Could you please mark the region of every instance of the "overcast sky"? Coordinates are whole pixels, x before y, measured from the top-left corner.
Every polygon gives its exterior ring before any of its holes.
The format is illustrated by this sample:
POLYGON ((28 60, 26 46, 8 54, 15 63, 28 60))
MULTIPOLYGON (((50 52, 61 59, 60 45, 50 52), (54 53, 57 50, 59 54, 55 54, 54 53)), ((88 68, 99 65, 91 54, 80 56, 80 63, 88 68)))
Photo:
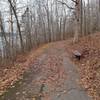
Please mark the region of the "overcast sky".
MULTIPOLYGON (((0 0, 0 10, 2 11, 3 9, 3 11, 7 10, 7 9, 9 6, 7 0, 0 0)), ((35 1, 33 0, 17 0, 17 2, 18 6, 22 6, 27 5, 27 2, 31 1, 35 1)), ((70 2, 72 0, 66 0, 64 1, 70 2)), ((88 1, 86 0, 82 0, 86 2, 88 1)))
MULTIPOLYGON (((9 0, 0 0, 0 11, 2 12, 3 16, 8 17, 9 13, 8 15, 9 12, 6 11, 9 11, 9 3, 7 1, 9 0)), ((17 0, 17 8, 25 6, 27 6, 27 3, 31 1, 32 2, 34 2, 36 0, 17 0)), ((23 13, 26 7, 25 8, 19 9, 18 13, 19 11, 19 15, 21 15, 21 13, 23 13)), ((68 4, 70 4, 71 0, 64 0, 67 1, 68 4)), ((87 0, 83 0, 86 2, 87 2, 87 0)), ((33 3, 30 4, 32 5, 33 3)))
MULTIPOLYGON (((8 19, 9 17, 9 3, 7 1, 9 0, 0 0, 0 10, 2 13, 4 20, 5 23, 8 19)), ((17 8, 22 7, 24 8, 19 9, 18 11, 18 15, 21 16, 23 14, 21 13, 25 13, 24 12, 26 8, 26 7, 23 6, 31 5, 30 4, 33 5, 34 3, 33 2, 36 0, 17 0, 17 8), (28 4, 30 3, 27 3, 31 1, 32 3, 28 4)), ((64 0, 67 1, 68 4, 70 4, 71 0, 64 0)), ((83 0, 86 2, 87 2, 87 0, 83 0)))

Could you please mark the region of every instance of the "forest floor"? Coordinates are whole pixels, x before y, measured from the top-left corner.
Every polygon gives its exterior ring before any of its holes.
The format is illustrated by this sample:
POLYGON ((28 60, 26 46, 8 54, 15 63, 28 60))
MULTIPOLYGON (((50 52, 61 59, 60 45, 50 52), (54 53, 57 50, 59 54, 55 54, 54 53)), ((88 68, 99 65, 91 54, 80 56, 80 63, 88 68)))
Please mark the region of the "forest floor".
POLYGON ((18 55, 14 64, 3 65, 3 67, 1 64, 0 69, 0 95, 5 92, 5 91, 8 87, 13 85, 16 81, 22 78, 24 72, 28 70, 32 65, 35 59, 37 59, 38 56, 44 52, 45 52, 45 51, 48 47, 48 45, 45 45, 35 50, 31 50, 31 52, 23 55, 18 55))
POLYGON ((0 100, 81 100, 91 100, 91 99, 83 88, 79 83, 79 74, 78 74, 76 66, 69 60, 68 55, 64 46, 65 46, 65 42, 54 42, 56 43, 47 44, 50 46, 40 54, 38 58, 34 60, 30 68, 24 73, 22 78, 9 88, 0 98, 0 100))
POLYGON ((14 66, 2 67, 1 66, 0 73, 0 94, 4 93, 5 94, 0 97, 0 100, 42 100, 40 99, 36 99, 37 97, 37 93, 39 98, 44 97, 43 100, 65 100, 66 96, 71 98, 67 100, 74 100, 73 97, 79 97, 75 99, 77 100, 81 100, 79 98, 83 96, 83 100, 90 100, 86 94, 85 90, 86 91, 93 97, 93 100, 100 100, 100 49, 100 34, 98 33, 91 36, 83 37, 85 38, 80 38, 79 42, 74 44, 69 40, 52 43, 45 45, 41 47, 35 51, 32 50, 29 54, 21 56, 18 57, 14 66), (79 50, 77 51, 83 52, 84 57, 79 61, 72 57, 72 52, 75 50, 79 50), (79 75, 77 74, 77 68, 79 72, 79 75), (57 98, 49 98, 52 96, 57 98), (76 63, 76 66, 72 64, 73 61, 75 65, 76 63), (80 86, 83 85, 84 89, 80 86), (73 95, 67 95, 69 93, 73 95), (12 94, 14 95, 12 98, 12 94), (69 61, 72 60, 72 62, 69 61), (35 93, 33 91, 34 89, 35 93), (5 93, 3 92, 6 91, 5 93), (23 98, 18 98, 21 97, 23 98))
POLYGON ((77 50, 82 53, 83 53, 83 56, 81 60, 79 61, 72 58, 74 57, 71 57, 72 61, 77 65, 79 66, 77 67, 80 74, 81 78, 80 84, 82 84, 84 88, 88 91, 89 95, 91 95, 93 98, 93 100, 100 100, 100 33, 96 33, 82 38, 80 38, 79 42, 76 43, 71 45, 71 43, 69 43, 69 47, 66 48, 67 50, 70 54, 71 55, 73 54, 71 53, 75 50, 77 50))

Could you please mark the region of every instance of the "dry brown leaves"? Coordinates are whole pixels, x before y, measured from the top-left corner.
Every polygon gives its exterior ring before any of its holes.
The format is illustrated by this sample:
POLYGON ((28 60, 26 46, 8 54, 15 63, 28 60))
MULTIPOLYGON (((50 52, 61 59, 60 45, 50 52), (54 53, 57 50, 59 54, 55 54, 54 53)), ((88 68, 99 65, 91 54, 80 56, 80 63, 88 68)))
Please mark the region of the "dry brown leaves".
MULTIPOLYGON (((79 42, 72 45, 69 45, 69 49, 67 48, 68 51, 79 50, 81 52, 83 52, 84 56, 81 60, 82 61, 76 61, 74 58, 73 61, 78 65, 79 65, 78 69, 80 73, 81 77, 81 84, 86 88, 84 89, 88 90, 89 95, 91 95, 92 96, 94 100, 100 100, 100 33, 97 33, 86 37, 80 38, 79 42)), ((72 54, 72 52, 69 53, 72 54)))
POLYGON ((10 68, 9 65, 5 66, 5 68, 1 69, 0 72, 0 95, 10 86, 14 84, 17 80, 21 78, 22 74, 27 70, 30 69, 28 68, 32 66, 30 65, 32 65, 34 60, 41 54, 45 51, 45 49, 49 48, 48 47, 48 44, 43 46, 42 45, 42 49, 41 47, 38 49, 34 51, 33 49, 30 53, 23 55, 18 55, 18 56, 14 65, 10 65, 10 68))
POLYGON ((43 92, 42 96, 43 94, 43 99, 46 100, 51 100, 50 97, 50 93, 51 93, 57 90, 57 88, 61 88, 61 90, 64 83, 67 78, 66 76, 67 76, 64 70, 63 63, 63 56, 62 58, 61 54, 57 54, 59 53, 53 50, 51 50, 51 53, 49 51, 49 55, 48 53, 47 58, 44 63, 41 67, 42 67, 41 74, 44 78, 42 79, 37 80, 37 82, 35 81, 36 84, 44 84, 46 86, 47 90, 43 92), (53 51, 53 54, 52 52, 53 51))

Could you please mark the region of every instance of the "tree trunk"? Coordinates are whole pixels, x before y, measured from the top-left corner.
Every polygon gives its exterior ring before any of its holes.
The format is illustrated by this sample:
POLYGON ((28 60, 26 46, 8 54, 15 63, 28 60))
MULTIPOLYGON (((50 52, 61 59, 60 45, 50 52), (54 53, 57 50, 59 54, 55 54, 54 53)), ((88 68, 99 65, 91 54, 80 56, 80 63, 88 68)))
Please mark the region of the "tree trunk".
POLYGON ((75 11, 75 33, 73 42, 77 42, 79 38, 80 30, 80 0, 76 0, 75 11))
POLYGON ((12 0, 8 0, 9 3, 14 13, 16 20, 19 33, 20 40, 21 46, 22 51, 24 51, 24 48, 22 36, 20 26, 16 12, 16 11, 11 1, 12 0))

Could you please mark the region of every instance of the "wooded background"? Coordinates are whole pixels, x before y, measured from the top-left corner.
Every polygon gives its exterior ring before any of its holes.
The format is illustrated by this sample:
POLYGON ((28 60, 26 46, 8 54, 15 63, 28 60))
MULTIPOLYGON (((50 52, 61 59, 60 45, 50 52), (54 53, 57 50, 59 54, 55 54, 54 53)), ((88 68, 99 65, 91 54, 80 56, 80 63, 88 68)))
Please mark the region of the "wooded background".
POLYGON ((28 0, 26 4, 24 4, 24 0, 0 0, 0 26, 0 64, 8 63, 10 61, 14 62, 16 57, 18 53, 24 53, 43 44, 55 41, 64 40, 73 37, 73 42, 77 42, 80 36, 84 36, 89 34, 93 34, 95 32, 100 31, 100 0, 28 0), (6 6, 6 10, 1 8, 4 8, 2 6, 6 6))

